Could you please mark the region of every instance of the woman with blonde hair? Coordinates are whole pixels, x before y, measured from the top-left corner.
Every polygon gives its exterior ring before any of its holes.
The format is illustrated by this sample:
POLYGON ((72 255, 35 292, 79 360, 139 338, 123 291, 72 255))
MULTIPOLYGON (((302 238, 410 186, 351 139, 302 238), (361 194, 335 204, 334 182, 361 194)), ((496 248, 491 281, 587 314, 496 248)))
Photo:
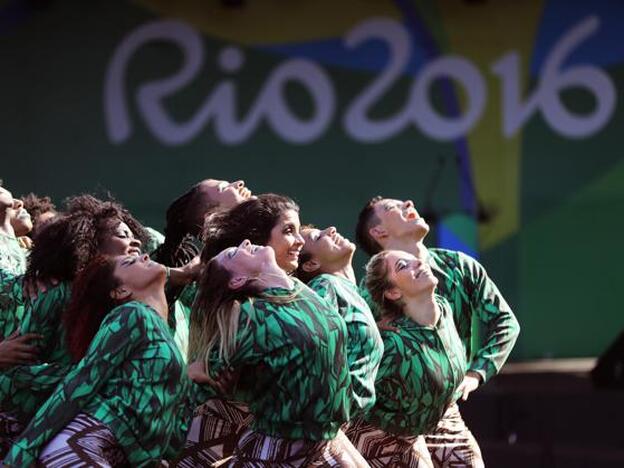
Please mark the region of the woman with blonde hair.
MULTIPOLYGON (((205 365, 205 376, 195 375, 195 380, 211 383, 225 369, 231 369, 240 377, 229 390, 230 394, 247 402, 254 417, 250 427, 240 437, 228 466, 359 466, 350 443, 339 435, 339 427, 349 419, 350 396, 350 379, 346 358, 346 326, 338 313, 314 292, 297 280, 292 278, 278 265, 273 247, 253 245, 245 239, 239 246, 225 249, 208 262, 199 284, 199 291, 193 307, 191 327, 191 352, 205 365)), ((208 385, 203 388, 209 393, 215 393, 215 386, 208 385)))
MULTIPOLYGON (((374 406, 364 417, 356 418, 350 426, 347 435, 372 467, 388 466, 410 468, 433 467, 433 462, 422 436, 433 430, 448 409, 462 394, 462 385, 468 366, 449 302, 435 293, 438 281, 428 264, 403 251, 389 250, 375 254, 367 265, 366 286, 382 315, 378 323, 384 344, 384 351, 375 385, 377 400, 374 406)), ((458 466, 483 467, 479 446, 470 434, 471 443, 452 448, 456 453, 458 466)))

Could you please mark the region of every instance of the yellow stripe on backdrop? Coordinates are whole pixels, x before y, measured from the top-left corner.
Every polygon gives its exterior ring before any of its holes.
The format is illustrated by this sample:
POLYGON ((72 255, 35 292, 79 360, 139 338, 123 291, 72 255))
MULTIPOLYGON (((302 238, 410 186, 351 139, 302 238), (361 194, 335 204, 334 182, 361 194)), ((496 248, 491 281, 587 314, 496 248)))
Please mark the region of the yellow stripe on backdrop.
POLYGON ((502 1, 482 3, 463 2, 454 0, 438 0, 439 22, 445 29, 448 46, 445 52, 467 57, 480 69, 488 91, 485 110, 477 125, 468 135, 473 177, 481 199, 486 207, 493 207, 497 214, 489 224, 480 227, 479 237, 480 248, 485 250, 495 246, 517 232, 520 225, 521 201, 521 130, 510 138, 504 136, 502 126, 501 83, 489 68, 506 52, 515 51, 519 54, 522 73, 519 78, 525 91, 528 83, 528 71, 533 47, 542 10, 542 1, 502 1))

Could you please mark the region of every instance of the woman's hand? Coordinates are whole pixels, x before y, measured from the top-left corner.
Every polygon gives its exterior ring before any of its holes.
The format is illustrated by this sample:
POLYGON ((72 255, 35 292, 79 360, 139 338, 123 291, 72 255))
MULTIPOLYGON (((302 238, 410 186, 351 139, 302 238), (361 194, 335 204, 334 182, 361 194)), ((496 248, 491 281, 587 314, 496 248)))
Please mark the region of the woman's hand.
POLYGON ((38 349, 35 345, 31 344, 31 341, 44 338, 40 335, 31 333, 23 335, 19 335, 19 331, 16 331, 4 340, 0 342, 0 368, 7 368, 15 365, 30 364, 34 363, 38 357, 38 349))
POLYGON ((29 299, 34 301, 38 296, 39 294, 44 293, 49 289, 53 288, 59 284, 59 281, 55 278, 51 278, 47 280, 43 280, 39 278, 34 277, 26 276, 23 281, 23 295, 24 299, 28 300, 29 299))
POLYGON ((170 283, 175 286, 180 286, 188 284, 196 280, 200 274, 203 266, 200 261, 200 257, 196 256, 188 263, 185 266, 177 268, 170 268, 170 283))
POLYGON ((190 379, 199 384, 207 384, 216 389, 219 394, 226 395, 232 392, 238 380, 241 371, 236 371, 232 368, 225 369, 219 373, 216 379, 212 379, 206 372, 204 363, 200 361, 196 361, 188 365, 187 373, 190 379))
POLYGON ((470 393, 477 389, 480 383, 481 379, 479 374, 473 371, 468 371, 462 382, 457 389, 462 393, 461 400, 466 401, 470 393))

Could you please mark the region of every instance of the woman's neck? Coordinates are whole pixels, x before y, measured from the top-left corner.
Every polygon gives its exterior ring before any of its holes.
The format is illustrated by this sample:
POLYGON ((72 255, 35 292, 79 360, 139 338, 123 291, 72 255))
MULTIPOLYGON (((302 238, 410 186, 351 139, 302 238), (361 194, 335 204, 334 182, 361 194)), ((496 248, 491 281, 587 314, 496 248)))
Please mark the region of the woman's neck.
POLYGON ((8 236, 15 237, 15 233, 10 221, 10 216, 9 209, 7 208, 0 211, 0 233, 8 236))
POLYGON ((280 288, 291 289, 295 286, 292 280, 285 271, 278 267, 272 267, 262 271, 259 275, 257 283, 262 289, 271 288, 280 288))
POLYGON ((333 273, 334 275, 342 277, 355 284, 356 281, 354 271, 351 263, 349 263, 349 264, 340 269, 339 269, 333 273))
POLYGON ((422 326, 436 326, 440 316, 440 311, 434 298, 433 289, 417 296, 403 298, 404 304, 403 312, 406 316, 422 326))
POLYGON ((159 285, 162 287, 154 287, 133 295, 133 299, 144 303, 153 308, 166 322, 168 318, 168 306, 163 285, 159 285))

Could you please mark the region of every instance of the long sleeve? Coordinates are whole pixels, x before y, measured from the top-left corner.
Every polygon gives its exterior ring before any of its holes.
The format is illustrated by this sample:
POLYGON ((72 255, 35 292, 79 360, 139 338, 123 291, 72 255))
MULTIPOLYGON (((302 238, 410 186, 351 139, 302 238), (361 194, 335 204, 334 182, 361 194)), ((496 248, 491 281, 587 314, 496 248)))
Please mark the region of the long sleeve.
POLYGON ((3 410, 14 412, 24 421, 29 421, 52 393, 56 387, 63 379, 70 369, 66 366, 58 364, 46 364, 16 366, 0 375, 0 405, 3 410))
POLYGON ((11 335, 14 331, 18 329, 24 312, 24 304, 22 283, 23 275, 16 275, 7 270, 0 268, 0 330, 1 338, 3 339, 11 335))
POLYGON ((16 441, 4 461, 5 465, 22 467, 34 464, 42 447, 57 433, 65 427, 89 402, 117 367, 121 365, 143 338, 144 332, 141 315, 131 308, 120 307, 106 317, 83 359, 67 375, 45 403, 39 410, 21 435, 16 441))
POLYGON ((384 346, 376 324, 368 306, 359 294, 356 284, 351 284, 346 280, 328 275, 319 275, 308 284, 316 293, 325 299, 329 306, 338 312, 345 321, 348 336, 347 347, 347 358, 352 388, 351 397, 353 401, 352 410, 352 415, 368 410, 375 403, 375 378, 384 346))
POLYGON ((465 254, 459 253, 460 264, 464 274, 463 278, 464 288, 468 294, 471 307, 482 329, 483 338, 482 345, 476 349, 468 370, 476 372, 481 376, 484 382, 498 373, 508 357, 517 339, 520 329, 518 321, 497 287, 489 277, 484 267, 478 262, 465 254))
POLYGON ((21 333, 37 333, 44 337, 37 343, 42 361, 67 365, 72 362, 66 346, 64 329, 61 324, 61 314, 69 302, 71 295, 71 286, 69 282, 62 282, 52 288, 38 295, 35 299, 26 304, 22 322, 20 326, 21 333))

